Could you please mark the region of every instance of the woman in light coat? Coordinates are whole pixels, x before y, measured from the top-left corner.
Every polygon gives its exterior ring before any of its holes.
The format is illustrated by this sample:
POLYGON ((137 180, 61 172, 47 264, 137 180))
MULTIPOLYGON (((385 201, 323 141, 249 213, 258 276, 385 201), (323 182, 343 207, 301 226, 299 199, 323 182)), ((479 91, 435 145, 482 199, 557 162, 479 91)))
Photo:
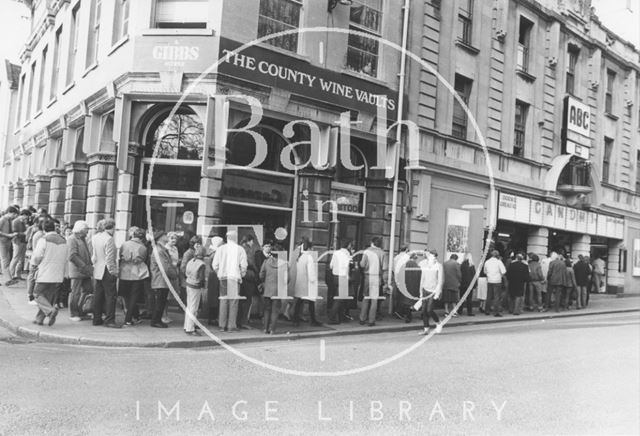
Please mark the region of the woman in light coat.
POLYGON ((295 303, 294 316, 294 325, 299 326, 303 309, 304 302, 308 303, 308 308, 310 320, 310 325, 315 326, 323 325, 317 321, 315 313, 315 297, 317 297, 318 287, 318 278, 317 263, 309 250, 312 248, 312 242, 304 238, 300 247, 300 255, 297 260, 296 267, 294 290, 295 303))

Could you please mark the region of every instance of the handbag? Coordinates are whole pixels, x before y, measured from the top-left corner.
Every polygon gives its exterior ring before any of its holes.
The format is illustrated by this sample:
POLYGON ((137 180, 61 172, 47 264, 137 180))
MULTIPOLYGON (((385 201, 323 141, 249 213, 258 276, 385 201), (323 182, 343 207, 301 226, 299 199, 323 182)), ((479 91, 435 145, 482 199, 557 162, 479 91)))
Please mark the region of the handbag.
POLYGON ((85 314, 92 313, 93 311, 93 294, 86 294, 80 305, 81 312, 85 314))

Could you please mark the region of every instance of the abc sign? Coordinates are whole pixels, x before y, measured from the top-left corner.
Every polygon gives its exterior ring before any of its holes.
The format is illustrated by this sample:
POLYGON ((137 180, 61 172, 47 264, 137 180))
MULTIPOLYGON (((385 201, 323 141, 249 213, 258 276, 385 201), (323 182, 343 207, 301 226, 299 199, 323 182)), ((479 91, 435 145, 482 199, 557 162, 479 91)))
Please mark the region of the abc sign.
POLYGON ((590 108, 586 105, 573 98, 569 97, 567 101, 567 129, 583 136, 589 137, 590 133, 590 108))

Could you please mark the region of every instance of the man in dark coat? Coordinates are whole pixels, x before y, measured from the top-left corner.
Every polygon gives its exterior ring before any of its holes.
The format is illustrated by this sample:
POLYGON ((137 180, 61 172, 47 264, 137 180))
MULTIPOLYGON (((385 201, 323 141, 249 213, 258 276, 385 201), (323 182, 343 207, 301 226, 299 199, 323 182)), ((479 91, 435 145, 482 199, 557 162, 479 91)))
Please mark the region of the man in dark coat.
POLYGON ((507 272, 509 295, 511 299, 514 310, 513 315, 520 315, 522 309, 522 305, 525 287, 530 280, 529 269, 522 259, 524 259, 523 255, 519 253, 516 256, 515 260, 510 263, 507 272))
POLYGON ((574 271, 576 284, 577 296, 577 303, 576 305, 579 310, 580 309, 587 306, 587 287, 591 279, 591 269, 590 265, 586 262, 583 255, 579 255, 578 258, 579 258, 578 262, 574 266, 574 271))
MULTIPOLYGON (((444 278, 443 291, 445 310, 447 314, 449 314, 459 299, 459 291, 462 277, 460 264, 458 262, 458 256, 455 254, 451 254, 450 259, 443 263, 443 268, 444 278)), ((458 316, 455 311, 452 316, 458 316)))

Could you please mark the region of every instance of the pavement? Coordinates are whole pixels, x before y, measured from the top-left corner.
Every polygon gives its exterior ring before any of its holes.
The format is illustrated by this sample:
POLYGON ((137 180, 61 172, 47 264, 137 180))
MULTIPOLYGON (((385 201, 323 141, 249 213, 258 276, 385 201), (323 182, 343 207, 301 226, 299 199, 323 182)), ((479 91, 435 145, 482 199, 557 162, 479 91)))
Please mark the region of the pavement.
MULTIPOLYGON (((183 329, 184 314, 175 305, 168 314, 173 321, 167 329, 150 328, 147 321, 134 327, 126 327, 115 329, 91 325, 91 321, 73 322, 69 320, 68 309, 61 309, 54 326, 39 326, 32 323, 38 308, 28 304, 25 280, 10 287, 0 286, 0 325, 21 337, 41 342, 78 345, 117 347, 148 347, 181 348, 206 347, 220 345, 220 341, 230 344, 281 341, 288 341, 307 338, 320 338, 353 335, 420 330, 422 325, 417 315, 411 324, 389 315, 372 327, 360 325, 357 319, 357 311, 353 309, 354 321, 337 325, 324 324, 319 327, 312 327, 305 323, 298 327, 287 321, 278 321, 278 334, 270 335, 264 334, 259 320, 251 320, 250 329, 237 332, 219 332, 217 327, 208 327, 214 336, 215 341, 205 334, 199 337, 186 335, 183 329)), ((616 295, 600 294, 592 294, 588 309, 556 312, 523 312, 519 317, 506 313, 500 318, 485 315, 476 311, 474 317, 463 315, 451 318, 447 322, 445 328, 449 328, 468 325, 479 325, 527 320, 534 320, 613 313, 640 311, 640 298, 620 298, 616 295)), ((121 324, 125 321, 123 312, 120 308, 117 312, 117 322, 121 324)), ((640 294, 625 294, 629 296, 640 297, 640 294)), ((441 309, 438 313, 442 319, 443 313, 441 309)))

